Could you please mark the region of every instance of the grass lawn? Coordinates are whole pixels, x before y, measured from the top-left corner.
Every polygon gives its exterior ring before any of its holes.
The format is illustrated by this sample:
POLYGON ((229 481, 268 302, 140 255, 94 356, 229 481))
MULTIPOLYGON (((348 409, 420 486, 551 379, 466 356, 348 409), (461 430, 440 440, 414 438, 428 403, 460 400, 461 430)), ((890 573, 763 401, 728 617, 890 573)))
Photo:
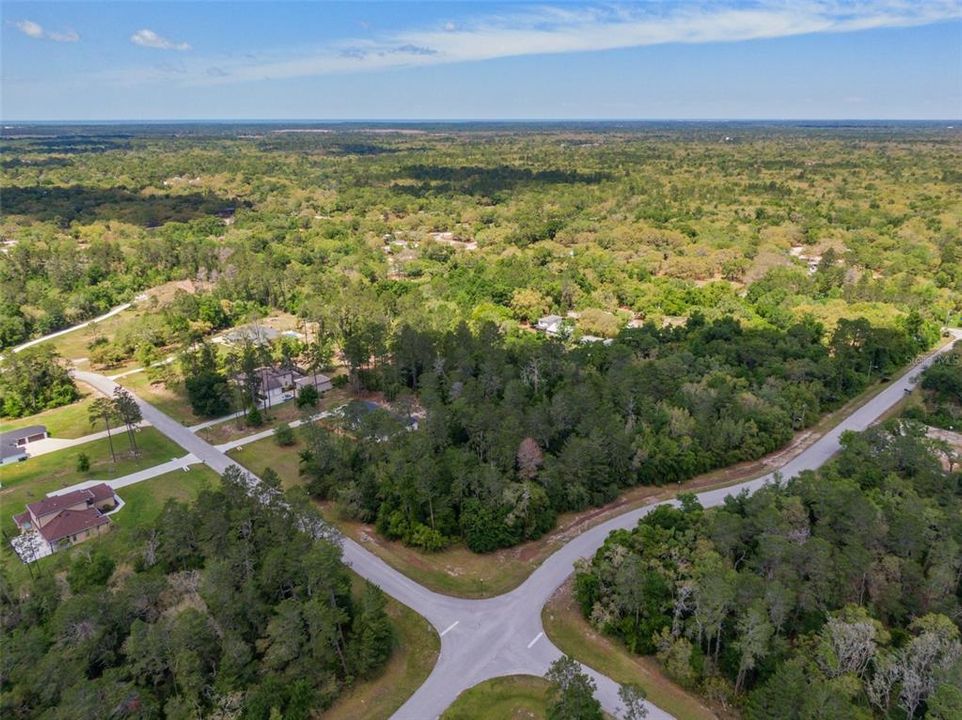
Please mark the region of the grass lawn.
POLYGON ((125 503, 124 507, 110 518, 118 528, 129 529, 143 527, 152 522, 159 516, 165 504, 170 498, 191 504, 205 487, 216 487, 220 481, 220 476, 205 465, 192 465, 187 472, 179 470, 119 489, 117 493, 125 503))
MULTIPOLYGON (((294 399, 272 406, 269 411, 270 417, 261 427, 253 427, 246 424, 244 417, 240 417, 222 422, 203 429, 198 432, 198 436, 215 445, 241 438, 276 426, 282 423, 289 423, 302 419, 305 412, 298 408, 294 399)), ((325 394, 316 407, 309 409, 309 415, 313 416, 321 412, 332 410, 346 403, 350 397, 349 391, 345 389, 333 389, 325 394)))
MULTIPOLYGON (((159 476, 121 489, 117 493, 127 504, 111 518, 114 528, 108 533, 42 559, 31 567, 34 573, 56 573, 66 568, 78 552, 88 552, 95 549, 101 549, 108 553, 118 564, 123 562, 131 545, 133 532, 156 520, 168 499, 172 498, 191 503, 206 485, 215 486, 219 481, 219 475, 205 466, 193 466, 188 472, 178 471, 159 476)), ((0 565, 13 586, 17 587, 29 578, 31 570, 17 558, 5 538, 0 553, 0 565)), ((4 514, 9 515, 6 508, 4 503, 4 514)))
POLYGON ((172 388, 168 388, 164 383, 151 383, 146 372, 140 372, 117 379, 117 382, 174 419, 179 421, 186 426, 193 425, 207 419, 196 416, 192 410, 182 383, 178 383, 172 388))
POLYGON ((542 612, 542 619, 546 634, 562 652, 621 683, 635 682, 645 690, 650 701, 680 720, 715 720, 717 715, 699 699, 667 678, 654 658, 631 654, 622 644, 597 632, 583 617, 571 593, 570 579, 554 595, 542 612))
MULTIPOLYGON (((326 720, 386 720, 407 700, 429 675, 437 660, 440 649, 440 638, 428 622, 412 610, 387 595, 386 609, 395 632, 395 647, 387 664, 378 677, 355 685, 345 691, 323 715, 326 720)), ((356 592, 360 591, 363 580, 352 572, 356 592)))
POLYGON ((51 409, 31 416, 13 419, 5 417, 0 424, 0 433, 6 431, 31 425, 45 425, 51 436, 57 438, 77 438, 103 429, 104 428, 91 426, 88 415, 90 407, 97 395, 86 385, 82 383, 77 383, 78 389, 82 395, 81 399, 69 405, 51 409))
POLYGON ((185 451, 152 428, 144 428, 137 432, 138 454, 131 456, 125 433, 118 433, 113 440, 118 462, 112 462, 107 438, 34 458, 0 468, 0 527, 7 532, 16 532, 11 515, 23 511, 26 504, 42 498, 49 492, 88 480, 106 480, 120 477, 183 456, 185 451), (90 471, 83 473, 76 470, 77 458, 81 452, 86 453, 91 462, 90 471))
POLYGON ((261 475, 266 467, 271 467, 277 472, 285 489, 301 483, 299 472, 299 452, 303 449, 304 445, 295 428, 295 435, 298 439, 294 445, 285 447, 278 446, 274 437, 268 437, 231 450, 226 454, 257 475, 261 475))
POLYGON ((547 694, 549 685, 546 680, 534 676, 518 675, 498 678, 486 681, 462 693, 442 716, 442 720, 543 720, 546 716, 547 694))

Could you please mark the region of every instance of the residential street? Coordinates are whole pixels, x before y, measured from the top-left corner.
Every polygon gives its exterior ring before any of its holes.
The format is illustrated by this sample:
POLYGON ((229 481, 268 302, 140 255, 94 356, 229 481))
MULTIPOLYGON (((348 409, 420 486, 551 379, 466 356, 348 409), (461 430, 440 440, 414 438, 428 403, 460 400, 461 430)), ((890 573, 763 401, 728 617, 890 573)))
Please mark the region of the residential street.
MULTIPOLYGON (((393 716, 400 720, 421 720, 438 717, 462 691, 493 677, 516 674, 542 675, 560 652, 544 634, 540 613, 547 600, 572 572, 575 560, 592 555, 612 530, 632 527, 657 505, 652 505, 627 512, 584 532, 553 553, 521 586, 504 595, 484 600, 464 600, 435 593, 414 582, 350 539, 343 539, 344 558, 354 570, 427 619, 441 634, 441 651, 437 664, 428 679, 393 716)), ((823 464, 840 448, 839 439, 844 430, 862 431, 894 405, 910 390, 919 373, 952 345, 948 343, 900 377, 840 422, 837 426, 777 471, 786 479, 823 464)), ((152 406, 138 399, 145 420, 219 474, 235 463, 222 452, 152 406)), ((730 487, 701 493, 697 497, 705 507, 720 505, 726 496, 744 491, 752 492, 774 479, 774 473, 730 487)), ((607 712, 620 717, 617 683, 592 672, 598 684, 598 696, 607 712)), ((98 374, 76 371, 76 377, 110 396, 116 383, 98 374)), ((672 717, 654 706, 649 706, 649 717, 658 720, 672 717)), ((954 331, 955 339, 962 337, 960 331, 954 331)))

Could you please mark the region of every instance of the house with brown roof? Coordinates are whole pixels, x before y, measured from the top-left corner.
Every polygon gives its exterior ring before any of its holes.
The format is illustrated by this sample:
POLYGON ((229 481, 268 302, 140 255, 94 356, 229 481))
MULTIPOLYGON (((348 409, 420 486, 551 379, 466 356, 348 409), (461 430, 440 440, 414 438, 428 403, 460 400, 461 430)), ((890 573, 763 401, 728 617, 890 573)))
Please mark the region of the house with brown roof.
POLYGON ((105 513, 117 507, 118 499, 110 486, 103 483, 80 489, 57 495, 51 495, 39 501, 28 504, 25 512, 12 516, 22 535, 35 533, 40 557, 107 532, 110 527, 110 520, 105 513))

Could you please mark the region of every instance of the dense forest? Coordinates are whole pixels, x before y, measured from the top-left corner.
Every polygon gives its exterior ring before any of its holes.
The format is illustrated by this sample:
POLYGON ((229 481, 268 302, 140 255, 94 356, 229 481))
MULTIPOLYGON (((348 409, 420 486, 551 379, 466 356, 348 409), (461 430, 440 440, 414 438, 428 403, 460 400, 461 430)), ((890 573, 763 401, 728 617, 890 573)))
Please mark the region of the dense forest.
POLYGON ((750 720, 800 718, 925 718, 941 720, 962 717, 962 646, 958 627, 962 613, 962 473, 914 421, 893 420, 864 433, 843 435, 843 451, 825 467, 750 495, 729 496, 719 508, 702 509, 693 496, 682 497, 678 507, 658 507, 633 530, 614 532, 595 556, 576 571, 575 592, 582 609, 593 624, 621 640, 634 652, 657 655, 667 672, 680 683, 699 690, 719 702, 736 704, 750 720))
POLYGON ((370 585, 355 593, 337 545, 294 530, 298 524, 285 503, 261 504, 251 499, 240 473, 229 469, 217 490, 205 490, 192 507, 171 500, 126 558, 113 558, 97 549, 76 553, 65 579, 44 573, 16 591, 0 575, 0 714, 5 718, 89 719, 230 717, 259 720, 310 718, 327 706, 354 680, 374 675, 389 657, 394 642, 381 591, 370 585))
POLYGON ((556 514, 609 503, 627 486, 676 483, 708 470, 759 457, 788 443, 795 431, 810 425, 822 414, 907 362, 928 343, 919 316, 897 328, 875 328, 863 320, 841 320, 829 338, 820 324, 810 321, 782 330, 745 328, 731 317, 709 322, 697 312, 682 326, 625 328, 611 345, 597 343, 569 348, 531 333, 505 338, 491 322, 474 332, 463 324, 453 332, 431 333, 405 326, 383 340, 384 352, 365 349, 359 354, 376 360, 358 371, 362 386, 384 390, 397 409, 370 412, 334 429, 319 426, 309 429, 301 467, 313 495, 338 500, 341 512, 376 525, 383 534, 431 551, 461 537, 472 550, 489 551, 537 537, 553 527, 556 514), (420 419, 416 430, 403 432, 410 416, 420 419))
MULTIPOLYGON (((549 311, 581 313, 584 333, 613 337, 630 317, 661 322, 700 309, 712 320, 729 314, 752 326, 787 328, 810 314, 831 328, 840 317, 860 317, 888 326, 910 309, 939 324, 961 308, 962 254, 959 244, 959 147, 950 132, 909 126, 876 130, 704 126, 586 127, 468 129, 429 127, 411 132, 374 132, 350 128, 328 133, 288 133, 249 128, 241 138, 219 129, 102 131, 56 137, 4 136, 2 250, 0 254, 0 348, 88 318, 167 280, 189 280, 210 288, 216 302, 232 305, 236 316, 277 307, 312 321, 338 313, 343 302, 368 297, 392 320, 451 328, 460 321, 493 320, 510 329, 549 311)), ((127 338, 128 356, 144 338, 127 338)))

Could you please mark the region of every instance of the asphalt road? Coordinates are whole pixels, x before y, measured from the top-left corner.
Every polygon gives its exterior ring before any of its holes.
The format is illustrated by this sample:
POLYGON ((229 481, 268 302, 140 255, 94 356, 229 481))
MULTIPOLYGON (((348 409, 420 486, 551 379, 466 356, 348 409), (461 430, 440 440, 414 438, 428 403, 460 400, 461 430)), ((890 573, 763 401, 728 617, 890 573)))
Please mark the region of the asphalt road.
MULTIPOLYGON (((440 716, 461 692, 489 678, 516 674, 543 675, 551 662, 562 654, 544 634, 540 610, 571 573, 576 559, 592 556, 612 530, 633 528, 656 504, 629 511, 580 534, 556 551, 515 590, 492 599, 468 600, 442 595, 424 588, 348 538, 343 539, 344 558, 354 570, 427 619, 441 635, 440 657, 430 676, 393 716, 394 720, 427 720, 440 716)), ((919 373, 951 345, 946 345, 923 360, 840 422, 837 426, 778 470, 785 480, 803 471, 819 467, 840 449, 839 439, 844 430, 863 431, 903 397, 912 388, 919 373)), ((219 473, 235 463, 218 450, 152 406, 139 400, 145 420, 219 473)), ((703 507, 720 505, 726 496, 744 491, 753 492, 774 479, 775 472, 757 479, 718 490, 705 491, 697 496, 703 507)), ((589 669, 598 686, 597 696, 608 713, 621 717, 617 683, 589 669)), ((115 383, 100 375, 77 371, 75 376, 106 394, 112 394, 115 383)), ((649 703, 649 719, 669 720, 672 716, 649 703)), ((962 338, 961 331, 954 331, 955 339, 962 338)))

